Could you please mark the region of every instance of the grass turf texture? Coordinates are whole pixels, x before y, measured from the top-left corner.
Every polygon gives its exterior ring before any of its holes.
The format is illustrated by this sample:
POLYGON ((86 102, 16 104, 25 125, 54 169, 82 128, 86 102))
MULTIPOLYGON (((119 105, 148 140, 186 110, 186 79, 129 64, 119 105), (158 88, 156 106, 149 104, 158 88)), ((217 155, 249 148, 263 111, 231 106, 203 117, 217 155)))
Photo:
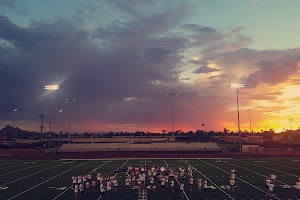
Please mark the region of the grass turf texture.
MULTIPOLYGON (((198 170, 193 173, 194 179, 193 192, 189 191, 189 186, 187 178, 185 181, 185 191, 187 198, 191 200, 204 199, 220 200, 229 199, 251 200, 270 199, 298 199, 293 194, 294 190, 293 186, 298 179, 300 172, 300 159, 295 158, 261 159, 248 159, 242 158, 240 159, 151 159, 97 160, 0 160, 0 199, 29 199, 74 199, 74 192, 69 188, 72 184, 71 176, 76 175, 83 175, 87 174, 95 169, 103 174, 110 174, 122 166, 155 166, 171 166, 177 170, 181 167, 188 168, 186 167, 191 166, 198 170), (277 174, 276 184, 273 193, 277 194, 272 197, 265 197, 265 180, 272 173, 277 174), (203 191, 199 194, 196 187, 196 180, 198 176, 209 178, 208 185, 212 187, 206 196, 203 191), (238 187, 235 188, 235 192, 228 192, 226 186, 229 185, 229 172, 233 166, 236 170, 236 180, 238 187)), ((125 173, 117 173, 117 177, 119 184, 119 189, 118 194, 112 193, 109 199, 128 200, 132 200, 137 199, 137 190, 132 190, 125 192, 125 173)), ((175 181, 175 194, 171 194, 170 189, 167 187, 164 193, 155 181, 157 187, 155 191, 148 191, 148 200, 152 199, 157 200, 180 199, 180 192, 178 184, 175 181)), ((91 188, 88 195, 84 194, 82 199, 97 199, 100 195, 99 187, 97 184, 96 191, 92 193, 91 188)), ((96 174, 92 171, 92 178, 95 179, 96 174)))

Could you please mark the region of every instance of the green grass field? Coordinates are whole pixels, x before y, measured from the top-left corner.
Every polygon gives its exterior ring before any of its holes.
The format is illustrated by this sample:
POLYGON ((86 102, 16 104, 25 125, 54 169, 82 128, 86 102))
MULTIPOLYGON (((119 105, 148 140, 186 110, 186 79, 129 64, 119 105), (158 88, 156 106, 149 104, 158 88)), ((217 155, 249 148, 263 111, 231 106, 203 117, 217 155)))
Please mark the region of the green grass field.
MULTIPOLYGON (((281 199, 300 199, 293 195, 294 190, 293 186, 298 179, 300 172, 300 158, 282 158, 250 159, 244 158, 242 159, 142 159, 108 160, 0 160, 0 200, 13 199, 27 200, 38 199, 44 200, 57 199, 74 199, 74 193, 71 189, 73 175, 84 175, 91 172, 94 179, 96 175, 93 171, 95 169, 103 174, 111 173, 121 167, 130 165, 133 166, 171 166, 178 170, 180 166, 186 168, 190 165, 196 169, 193 175, 195 183, 198 176, 207 177, 209 188, 207 196, 202 192, 199 194, 194 183, 192 192, 189 188, 187 180, 185 180, 185 199, 195 200, 199 199, 224 200, 236 199, 240 200, 281 199), (273 172, 277 175, 276 184, 273 192, 274 196, 270 197, 266 197, 264 192, 265 184, 265 180, 273 172), (235 192, 228 192, 227 187, 229 183, 229 171, 233 166, 237 170, 236 179, 238 187, 235 188, 235 192)), ((180 192, 178 184, 175 181, 175 194, 171 194, 170 189, 167 187, 165 192, 161 192, 161 188, 157 187, 155 191, 148 191, 148 200, 174 200, 180 199, 180 192)), ((125 193, 125 173, 120 173, 116 175, 119 182, 119 190, 117 194, 112 194, 109 199, 128 200, 132 200, 137 199, 137 190, 132 190, 125 193)), ((97 199, 100 195, 99 186, 97 186, 96 191, 87 195, 85 193, 82 199, 97 199)))

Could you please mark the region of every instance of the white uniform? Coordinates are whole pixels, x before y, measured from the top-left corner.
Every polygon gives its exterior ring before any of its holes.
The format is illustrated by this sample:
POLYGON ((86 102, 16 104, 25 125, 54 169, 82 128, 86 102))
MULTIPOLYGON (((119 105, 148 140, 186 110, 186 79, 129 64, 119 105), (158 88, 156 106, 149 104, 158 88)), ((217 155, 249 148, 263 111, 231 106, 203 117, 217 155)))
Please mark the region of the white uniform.
POLYGON ((229 182, 231 187, 233 187, 235 184, 235 182, 232 178, 229 182))
POLYGON ((105 188, 102 182, 100 185, 100 192, 103 193, 105 192, 105 188))
POLYGON ((201 178, 200 180, 199 178, 197 181, 197 186, 199 190, 201 190, 202 182, 201 178))
POLYGON ((275 180, 276 178, 275 174, 272 174, 270 177, 271 180, 275 180))
POLYGON ((233 172, 230 176, 231 179, 235 179, 236 176, 233 172))
POLYGON ((114 178, 113 185, 115 187, 119 186, 118 185, 118 181, 115 179, 114 178))
POLYGON ((181 183, 180 186, 180 190, 183 191, 184 189, 184 183, 181 183))
POLYGON ((174 187, 174 180, 171 180, 170 183, 171 187, 174 187))
POLYGON ((82 182, 79 186, 80 192, 83 192, 84 186, 82 182))
POLYGON ((272 191, 273 191, 274 185, 275 184, 271 183, 269 185, 269 190, 272 191))
POLYGON ((298 190, 300 190, 300 181, 296 182, 295 188, 298 190))
POLYGON ((208 188, 207 181, 208 180, 204 180, 203 183, 203 188, 206 189, 208 188))
POLYGON ((130 182, 130 178, 126 178, 125 180, 126 186, 129 186, 131 181, 130 182))
POLYGON ((112 188, 111 186, 111 182, 109 180, 107 183, 107 191, 110 192, 112 188))
POLYGON ((78 184, 80 184, 82 183, 82 176, 78 176, 78 182, 77 180, 78 184))
POLYGON ((79 188, 78 184, 76 184, 74 188, 74 192, 77 193, 79 188))

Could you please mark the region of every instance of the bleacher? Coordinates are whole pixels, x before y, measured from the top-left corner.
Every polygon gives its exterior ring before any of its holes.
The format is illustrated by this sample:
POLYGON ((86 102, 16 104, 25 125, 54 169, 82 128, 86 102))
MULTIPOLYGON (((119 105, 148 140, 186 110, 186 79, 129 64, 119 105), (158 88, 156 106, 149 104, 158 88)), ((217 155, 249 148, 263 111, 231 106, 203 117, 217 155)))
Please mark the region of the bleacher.
POLYGON ((207 143, 186 143, 170 142, 168 143, 148 143, 144 144, 136 143, 90 143, 68 144, 64 144, 58 149, 57 153, 78 152, 210 152, 221 152, 221 149, 217 143, 205 142, 207 143))

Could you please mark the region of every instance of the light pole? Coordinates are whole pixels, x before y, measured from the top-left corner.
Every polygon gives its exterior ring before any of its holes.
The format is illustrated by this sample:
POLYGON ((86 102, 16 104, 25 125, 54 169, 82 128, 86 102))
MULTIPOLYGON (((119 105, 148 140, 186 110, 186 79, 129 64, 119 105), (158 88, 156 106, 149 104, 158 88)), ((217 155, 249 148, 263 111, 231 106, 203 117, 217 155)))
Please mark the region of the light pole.
POLYGON ((44 114, 40 114, 39 116, 41 119, 41 123, 40 127, 41 133, 40 138, 41 144, 43 147, 42 142, 43 134, 42 136, 44 127, 43 124, 43 119, 45 118, 44 114))
POLYGON ((15 117, 17 110, 17 108, 14 108, 13 111, 13 127, 11 141, 13 137, 15 140, 16 138, 16 134, 15 136, 14 131, 15 123, 14 125, 15 121, 15 117))
POLYGON ((60 128, 61 123, 60 118, 62 116, 60 116, 63 111, 63 109, 59 109, 59 126, 58 127, 59 131, 58 129, 59 136, 59 140, 58 147, 60 144, 61 135, 60 128))
POLYGON ((179 95, 179 91, 175 90, 167 90, 166 93, 167 96, 171 96, 172 98, 172 132, 173 142, 175 142, 175 140, 173 128, 173 98, 179 95))
POLYGON ((76 102, 76 98, 67 98, 65 99, 66 103, 70 104, 69 105, 69 120, 68 135, 68 144, 70 144, 70 130, 71 130, 70 126, 71 122, 70 124, 71 116, 71 103, 75 103, 76 102))
POLYGON ((242 151, 241 136, 240 126, 239 113, 239 108, 238 93, 238 88, 243 88, 244 86, 244 84, 240 83, 232 83, 231 86, 231 88, 235 88, 236 89, 237 97, 237 104, 238 120, 238 125, 239 139, 239 143, 240 149, 239 147, 240 152, 242 151))
POLYGON ((50 110, 49 125, 49 150, 51 147, 51 136, 52 128, 51 130, 52 122, 52 108, 53 104, 54 92, 59 89, 59 86, 57 85, 46 85, 45 88, 45 90, 49 90, 50 92, 50 110))
POLYGON ((144 117, 142 117, 142 116, 137 118, 140 120, 141 126, 141 137, 142 135, 142 124, 144 117))
POLYGON ((294 122, 294 119, 293 118, 289 118, 288 120, 290 123, 291 129, 292 131, 292 122, 294 122))
POLYGON ((252 129, 251 124, 251 109, 248 109, 249 114, 250 126, 250 133, 252 136, 252 130, 251 127, 252 129))

